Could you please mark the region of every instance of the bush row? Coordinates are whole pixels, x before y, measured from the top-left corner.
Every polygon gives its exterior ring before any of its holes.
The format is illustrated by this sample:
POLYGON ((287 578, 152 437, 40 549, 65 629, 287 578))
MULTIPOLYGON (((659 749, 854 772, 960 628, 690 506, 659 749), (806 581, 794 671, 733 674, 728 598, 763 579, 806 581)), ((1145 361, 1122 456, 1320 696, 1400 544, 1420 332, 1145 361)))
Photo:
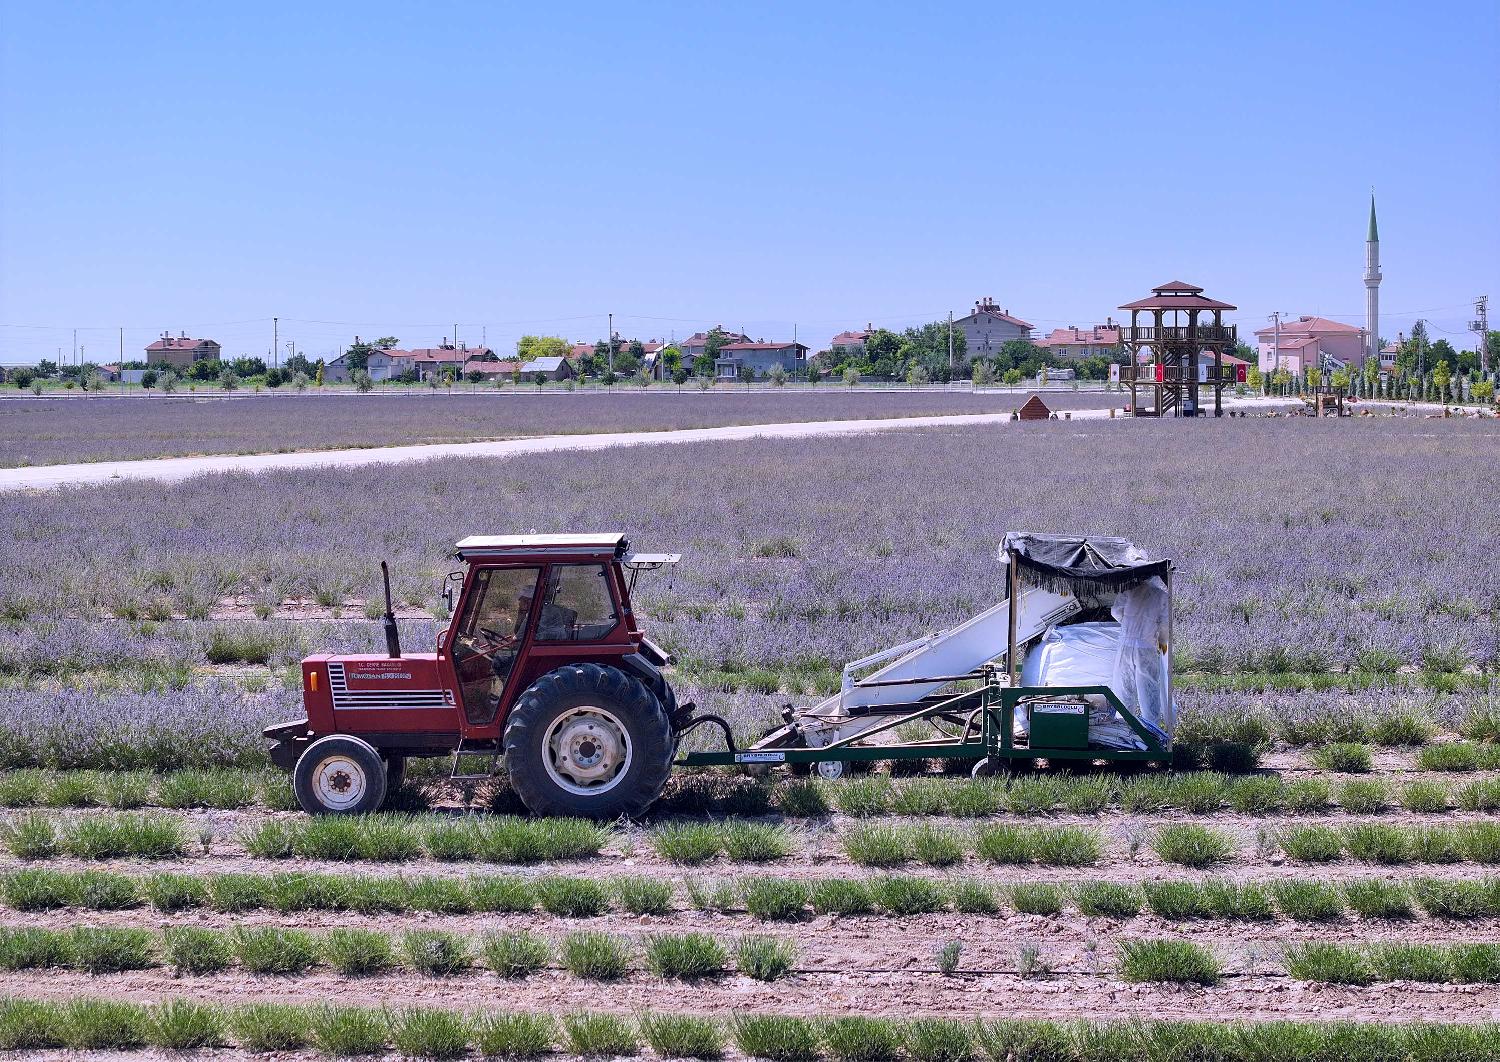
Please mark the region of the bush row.
POLYGON ((409 1057, 451 1059, 477 1053, 485 1057, 535 1058, 558 1052, 587 1057, 635 1056, 648 1046, 660 1058, 720 1059, 731 1046, 742 1055, 774 1062, 895 1062, 1010 1062, 1021 1059, 1055 1062, 1115 1062, 1123 1058, 1202 1058, 1225 1062, 1312 1062, 1345 1057, 1431 1062, 1459 1059, 1487 1062, 1500 1058, 1500 1026, 1484 1025, 1262 1022, 1258 1023, 1139 1021, 1107 1022, 1018 1019, 972 1020, 850 1017, 816 1018, 745 1014, 726 1019, 648 1012, 632 1018, 599 1013, 546 1014, 460 1011, 412 1007, 385 1009, 259 1003, 234 1006, 177 999, 147 1005, 86 997, 63 1003, 12 997, 0 1000, 0 1050, 30 1051, 64 1048, 100 1051, 154 1047, 177 1051, 232 1046, 251 1052, 315 1051, 331 1058, 392 1052, 409 1057))
POLYGON ((724 974, 731 967, 760 980, 776 980, 791 971, 796 952, 792 941, 764 936, 742 936, 730 947, 715 937, 700 932, 650 934, 637 942, 624 935, 582 930, 553 939, 527 931, 488 932, 472 946, 465 937, 441 930, 413 929, 396 936, 368 929, 340 928, 321 933, 274 926, 241 926, 228 930, 176 926, 158 934, 144 928, 76 926, 65 930, 34 927, 0 927, 0 969, 11 971, 66 967, 96 974, 165 966, 179 976, 217 973, 235 967, 247 973, 284 976, 302 974, 321 964, 347 977, 374 976, 402 969, 429 976, 452 976, 482 965, 503 977, 519 979, 557 964, 576 976, 598 981, 616 981, 641 966, 659 977, 692 980, 724 974))
POLYGON ((1168 920, 1200 919, 1265 920, 1281 915, 1298 921, 1325 921, 1356 914, 1363 918, 1410 919, 1420 910, 1434 917, 1470 919, 1500 917, 1500 878, 1449 881, 1427 877, 1399 880, 1374 879, 1336 883, 1294 878, 1268 882, 1176 881, 1135 884, 1101 881, 1066 884, 1040 882, 1005 885, 964 877, 938 879, 896 874, 857 879, 840 877, 809 881, 764 877, 689 881, 681 897, 670 881, 644 877, 583 878, 551 875, 534 878, 500 875, 468 878, 349 876, 329 874, 154 874, 141 877, 101 870, 63 871, 31 866, 0 874, 0 900, 19 912, 63 909, 122 910, 148 906, 167 914, 184 910, 385 913, 416 911, 448 915, 543 912, 562 918, 590 918, 614 912, 662 917, 685 908, 719 913, 745 911, 763 919, 796 920, 810 913, 841 916, 918 914, 949 910, 976 915, 1020 914, 1053 915, 1070 906, 1089 917, 1134 918, 1144 910, 1168 920))

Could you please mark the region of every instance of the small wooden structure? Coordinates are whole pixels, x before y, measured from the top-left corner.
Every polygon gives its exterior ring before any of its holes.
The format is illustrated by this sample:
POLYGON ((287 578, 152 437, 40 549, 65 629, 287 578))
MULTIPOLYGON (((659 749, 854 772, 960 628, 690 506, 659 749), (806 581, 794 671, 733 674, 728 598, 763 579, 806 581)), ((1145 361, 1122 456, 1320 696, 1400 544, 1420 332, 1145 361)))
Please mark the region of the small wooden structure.
POLYGON ((1346 388, 1327 384, 1322 384, 1305 393, 1303 398, 1310 406, 1311 415, 1318 417, 1336 416, 1340 417, 1352 415, 1352 411, 1347 410, 1345 405, 1346 395, 1346 388))
POLYGON ((1223 363, 1224 353, 1237 345, 1237 326, 1223 324, 1222 313, 1237 307, 1204 296, 1202 288, 1179 280, 1152 288, 1152 296, 1120 306, 1131 313, 1129 326, 1121 326, 1121 342, 1131 358, 1122 368, 1122 381, 1130 388, 1132 413, 1136 416, 1200 416, 1199 398, 1200 386, 1213 387, 1214 416, 1222 416, 1222 389, 1236 382, 1236 369, 1223 363), (1147 311, 1149 323, 1141 324, 1141 312, 1147 311))
POLYGON ((1020 408, 1017 412, 1017 419, 1024 421, 1037 420, 1047 420, 1051 418, 1052 414, 1050 409, 1037 394, 1033 394, 1020 408))

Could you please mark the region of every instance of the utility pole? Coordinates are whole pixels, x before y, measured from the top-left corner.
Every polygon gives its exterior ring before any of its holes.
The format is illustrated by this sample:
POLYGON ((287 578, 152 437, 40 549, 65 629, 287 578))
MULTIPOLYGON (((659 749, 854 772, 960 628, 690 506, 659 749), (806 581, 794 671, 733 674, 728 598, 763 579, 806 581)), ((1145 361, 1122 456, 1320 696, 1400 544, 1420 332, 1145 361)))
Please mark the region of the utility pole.
POLYGON ((1470 322, 1470 328, 1478 333, 1478 343, 1477 352, 1479 357, 1481 372, 1485 374, 1489 373, 1488 349, 1487 295, 1476 298, 1476 320, 1470 322))
POLYGON ((1280 341, 1280 313, 1279 311, 1269 315, 1274 323, 1275 328, 1273 348, 1273 365, 1271 371, 1272 378, 1280 368, 1279 339, 1280 341))
POLYGON ((279 368, 279 318, 273 315, 273 345, 272 349, 274 366, 279 368))
POLYGON ((948 317, 947 346, 948 346, 948 364, 951 383, 954 366, 953 323, 953 311, 950 309, 948 317))
POLYGON ((77 330, 75 327, 72 332, 73 344, 73 360, 75 363, 79 362, 79 350, 77 340, 77 330))
POLYGON ((797 339, 797 325, 794 321, 794 375, 794 383, 796 379, 796 361, 797 339))
POLYGON ((123 364, 124 360, 123 355, 123 327, 119 327, 119 364, 123 364))
POLYGON ((610 375, 613 376, 614 352, 614 337, 612 321, 612 312, 608 314, 608 331, 606 340, 608 353, 608 370, 610 375))

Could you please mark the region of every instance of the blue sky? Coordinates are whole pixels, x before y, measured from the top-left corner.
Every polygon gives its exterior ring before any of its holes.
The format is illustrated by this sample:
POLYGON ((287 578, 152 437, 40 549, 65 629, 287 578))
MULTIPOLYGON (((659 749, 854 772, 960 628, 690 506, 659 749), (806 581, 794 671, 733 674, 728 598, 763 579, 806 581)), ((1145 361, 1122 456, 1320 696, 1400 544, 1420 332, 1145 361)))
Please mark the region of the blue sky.
POLYGON ((273 314, 299 349, 329 354, 358 331, 422 346, 451 334, 504 349, 526 331, 597 339, 611 310, 625 335, 682 336, 717 321, 768 338, 797 334, 816 349, 844 327, 933 320, 987 295, 1040 328, 1090 324, 1164 280, 1184 278, 1241 307, 1239 321, 1259 328, 1272 310, 1363 320, 1363 239, 1371 184, 1378 190, 1384 271, 1382 331, 1392 337, 1421 315, 1461 347, 1476 294, 1500 298, 1499 5, 1489 3, 913 5, 909 4, 77 3, 0 2, 0 361, 70 352, 74 326, 90 360, 112 360, 122 325, 128 357, 162 329, 215 336, 233 353, 267 353, 273 314))

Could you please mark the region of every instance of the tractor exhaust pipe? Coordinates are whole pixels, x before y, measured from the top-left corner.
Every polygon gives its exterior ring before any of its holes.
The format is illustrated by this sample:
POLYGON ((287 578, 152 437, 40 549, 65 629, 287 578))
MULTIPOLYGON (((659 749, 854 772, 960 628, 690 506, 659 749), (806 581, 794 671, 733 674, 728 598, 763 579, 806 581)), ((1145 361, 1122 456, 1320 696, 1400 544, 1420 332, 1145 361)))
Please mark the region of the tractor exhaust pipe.
POLYGON ((383 625, 387 648, 388 656, 393 659, 400 659, 401 653, 398 628, 394 617, 388 567, 386 562, 382 560, 381 565, 385 599, 385 611, 383 619, 383 625))

